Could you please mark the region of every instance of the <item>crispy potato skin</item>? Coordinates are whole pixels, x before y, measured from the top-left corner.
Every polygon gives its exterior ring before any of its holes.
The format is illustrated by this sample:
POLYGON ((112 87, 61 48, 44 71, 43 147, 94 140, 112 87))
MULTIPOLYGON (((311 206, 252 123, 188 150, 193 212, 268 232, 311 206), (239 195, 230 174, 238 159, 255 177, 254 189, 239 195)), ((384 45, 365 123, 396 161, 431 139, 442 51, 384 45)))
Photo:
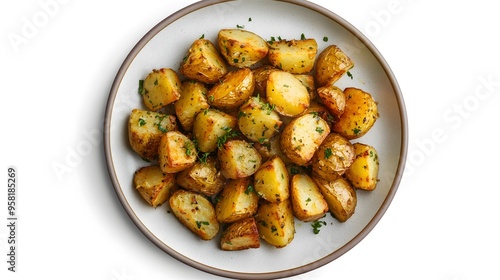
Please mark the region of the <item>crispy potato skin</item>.
POLYGON ((174 105, 175 112, 178 119, 182 127, 186 131, 191 131, 193 127, 195 116, 199 113, 209 108, 210 106, 208 103, 206 96, 207 90, 206 86, 202 83, 194 80, 188 80, 183 82, 181 86, 182 92, 180 98, 174 105))
POLYGON ((240 68, 248 67, 252 66, 267 56, 269 48, 267 42, 255 33, 246 30, 238 29, 221 29, 218 34, 217 42, 222 55, 226 60, 229 65, 240 68))
POLYGON ((293 74, 301 74, 308 73, 313 70, 318 49, 317 43, 315 39, 305 39, 301 40, 281 40, 270 43, 270 47, 268 57, 271 64, 276 67, 293 74))
POLYGON ((307 89, 293 74, 283 71, 274 71, 269 74, 266 87, 266 96, 269 103, 275 106, 275 110, 280 114, 284 116, 296 116, 300 114, 310 106, 310 96, 307 89))
POLYGON ((327 136, 319 147, 312 160, 312 166, 313 174, 325 180, 335 180, 347 170, 351 165, 356 157, 353 145, 345 138, 335 133, 332 133, 327 136))
POLYGON ((255 219, 253 217, 249 217, 232 223, 223 231, 221 235, 220 246, 222 250, 229 251, 244 250, 252 248, 260 248, 260 239, 255 219))
POLYGON ((261 143, 266 142, 279 131, 282 122, 279 116, 272 108, 269 104, 264 102, 261 98, 255 97, 251 97, 239 108, 238 121, 238 126, 243 135, 252 141, 261 143))
POLYGON ((369 145, 361 143, 353 143, 354 149, 355 157, 354 161, 344 174, 347 180, 357 189, 361 189, 367 191, 371 191, 375 189, 378 182, 378 177, 379 163, 378 154, 375 148, 369 145))
POLYGON ((148 166, 142 167, 135 172, 133 180, 135 188, 148 203, 155 208, 160 205, 164 203, 168 199, 170 194, 176 187, 175 178, 175 174, 166 173, 161 170, 159 166, 155 165, 148 166))
POLYGON ((154 111, 158 110, 167 105, 176 101, 180 98, 182 92, 180 79, 175 71, 169 68, 163 68, 159 69, 153 69, 144 80, 143 85, 143 90, 141 94, 143 98, 144 105, 150 110, 154 111))
POLYGON ((207 96, 209 104, 214 107, 223 110, 234 110, 238 108, 252 95, 255 87, 255 79, 252 70, 249 68, 243 68, 228 73, 224 76, 222 78, 219 83, 215 84, 209 91, 207 96))
POLYGON ((334 116, 338 119, 341 117, 345 110, 346 98, 344 92, 339 88, 332 85, 328 85, 317 89, 317 93, 321 101, 328 110, 330 114, 334 116))
POLYGON ((355 189, 350 185, 348 181, 341 177, 333 181, 329 181, 317 178, 313 176, 313 179, 316 183, 324 197, 329 207, 330 211, 335 218, 341 222, 345 222, 354 214, 357 203, 357 197, 355 189))
POLYGON ((227 185, 223 188, 215 207, 216 217, 220 223, 231 223, 245 218, 252 217, 256 212, 258 207, 259 197, 251 188, 252 181, 250 176, 241 179, 229 180, 227 185))
POLYGON ((247 177, 253 175, 258 170, 262 163, 262 160, 260 155, 253 145, 243 140, 229 140, 220 148, 219 148, 217 153, 221 168, 221 174, 228 179, 235 179, 247 177))
POLYGON ((181 74, 190 79, 196 80, 208 84, 213 84, 219 81, 228 71, 227 67, 224 60, 219 53, 212 42, 206 39, 198 39, 193 42, 181 64, 179 70, 181 74))
POLYGON ((217 148, 217 142, 218 138, 223 136, 227 133, 229 129, 235 129, 237 125, 237 121, 236 117, 215 109, 207 109, 197 114, 193 126, 193 137, 198 143, 198 149, 202 152, 214 152, 217 148))
POLYGON ((254 186, 255 190, 259 195, 262 198, 270 202, 279 202, 288 199, 290 194, 289 191, 289 178, 288 171, 285 165, 279 156, 274 156, 261 165, 261 166, 254 175, 254 186))
POLYGON ((366 134, 372 127, 378 118, 379 116, 377 104, 371 95, 358 88, 346 88, 344 91, 346 98, 345 110, 340 119, 334 123, 332 130, 348 139, 354 139, 359 138, 366 134))
POLYGON ((154 160, 158 158, 158 149, 160 144, 160 140, 163 134, 168 131, 173 131, 178 129, 176 119, 176 117, 172 115, 167 115, 152 111, 137 109, 133 109, 129 117, 128 128, 128 136, 130 145, 135 152, 142 158, 149 161, 154 160))
POLYGON ((295 174, 292 178, 290 187, 292 208, 295 217, 301 221, 308 222, 315 221, 323 217, 329 210, 328 205, 319 188, 311 177, 306 174, 295 174))
POLYGON ((260 96, 265 97, 266 93, 267 83, 268 78, 270 73, 274 71, 279 71, 279 69, 271 65, 266 64, 252 70, 254 74, 255 80, 255 92, 259 94, 260 96))
POLYGON ((194 164, 197 158, 196 148, 193 142, 185 135, 178 131, 170 131, 161 136, 160 142, 158 162, 162 171, 168 173, 176 173, 185 169, 186 169, 194 164))
POLYGON ((318 57, 316 61, 315 73, 316 87, 322 87, 329 84, 333 84, 345 74, 349 70, 354 67, 354 63, 340 48, 335 45, 330 45, 321 52, 318 57))
POLYGON ((293 240, 295 232, 295 225, 292 207, 289 198, 278 203, 267 203, 260 205, 255 216, 260 237, 272 246, 279 248, 285 247, 287 245, 293 240))
POLYGON ((226 183, 226 179, 222 175, 218 169, 217 162, 214 157, 208 157, 205 162, 198 161, 190 167, 178 173, 177 172, 176 180, 177 184, 185 189, 189 190, 208 196, 212 196, 218 194, 224 187, 226 183))
POLYGON ((204 240, 209 240, 214 238, 219 231, 220 226, 215 216, 215 212, 212 203, 204 196, 187 190, 179 189, 173 193, 169 200, 170 207, 173 213, 178 219, 182 223, 190 230, 204 240))

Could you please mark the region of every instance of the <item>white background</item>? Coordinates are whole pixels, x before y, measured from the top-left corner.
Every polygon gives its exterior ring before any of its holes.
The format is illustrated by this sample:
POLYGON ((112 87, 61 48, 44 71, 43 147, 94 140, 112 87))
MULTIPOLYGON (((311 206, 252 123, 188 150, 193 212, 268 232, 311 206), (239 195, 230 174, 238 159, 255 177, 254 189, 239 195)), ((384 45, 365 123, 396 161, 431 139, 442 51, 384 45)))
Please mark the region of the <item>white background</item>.
MULTIPOLYGON (((221 279, 187 266, 173 259, 147 240, 126 215, 113 190, 106 169, 101 136, 105 106, 112 81, 123 60, 134 45, 150 28, 167 16, 196 1, 190 0, 166 1, 155 0, 117 1, 40 0, 36 1, 2 1, 0 5, 1 136, 0 195, 0 274, 0 279, 92 279, 115 280, 138 279, 221 279), (16 273, 7 272, 7 167, 12 165, 18 169, 18 260, 16 273), (53 168, 65 165, 64 173, 53 168)), ((406 279, 447 280, 500 279, 500 223, 498 146, 500 141, 496 108, 500 105, 500 62, 498 32, 500 21, 494 1, 359 0, 317 1, 311 1, 326 7, 352 23, 370 39, 384 56, 398 79, 406 102, 410 132, 407 171, 395 198, 386 214, 372 232, 354 248, 332 263, 292 279, 406 279)))

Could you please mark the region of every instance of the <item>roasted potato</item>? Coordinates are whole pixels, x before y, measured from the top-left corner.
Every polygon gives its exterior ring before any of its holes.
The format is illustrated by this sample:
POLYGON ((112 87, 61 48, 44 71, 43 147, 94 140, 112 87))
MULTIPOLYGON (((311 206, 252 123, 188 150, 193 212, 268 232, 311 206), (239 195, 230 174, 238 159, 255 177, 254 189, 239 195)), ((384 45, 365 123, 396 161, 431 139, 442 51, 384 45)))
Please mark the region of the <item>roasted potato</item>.
POLYGON ((255 79, 250 68, 244 68, 229 72, 221 78, 220 82, 214 85, 209 91, 207 95, 208 101, 211 106, 223 110, 232 110, 236 109, 244 103, 253 93, 255 85, 255 79))
POLYGON ((308 74, 295 74, 294 76, 305 86, 310 96, 311 103, 315 98, 317 97, 316 88, 314 78, 312 75, 308 74))
POLYGON ((220 163, 222 175, 229 179, 235 179, 247 177, 253 175, 258 170, 261 165, 262 161, 261 157, 257 150, 249 143, 243 140, 229 140, 218 149, 217 155, 220 163))
POLYGON ((283 152, 289 160, 298 165, 304 166, 305 165, 309 165, 317 149, 330 132, 329 124, 326 121, 315 114, 306 114, 292 120, 289 124, 286 125, 280 137, 280 146, 283 152))
POLYGON ((206 98, 207 90, 204 84, 200 82, 193 80, 187 80, 182 83, 181 87, 182 91, 180 98, 174 105, 176 115, 182 127, 186 131, 191 131, 193 127, 195 116, 200 112, 204 111, 210 107, 206 98))
POLYGON ((360 189, 368 191, 371 191, 375 189, 378 182, 378 177, 379 163, 378 154, 374 147, 366 144, 358 143, 353 143, 354 149, 355 157, 354 161, 344 174, 346 178, 356 189, 360 189))
POLYGON ((143 85, 141 94, 143 98, 144 105, 150 110, 155 111, 167 105, 176 101, 180 98, 182 90, 181 89, 181 83, 177 74, 175 71, 169 68, 162 68, 160 69, 153 69, 147 76, 143 82, 143 85))
POLYGON ((262 157, 263 162, 264 161, 268 161, 267 160, 274 156, 279 156, 286 166, 287 165, 291 163, 291 162, 283 153, 280 146, 280 135, 276 135, 276 136, 269 139, 269 141, 262 143, 255 143, 254 146, 262 157))
POLYGON ((272 106, 259 98, 260 97, 251 97, 241 106, 238 115, 238 126, 242 134, 252 141, 261 143, 265 142, 278 132, 282 123, 279 115, 274 111, 272 106))
POLYGON ((312 178, 306 174, 295 174, 292 178, 290 187, 292 208, 295 217, 300 220, 306 222, 316 221, 324 216, 329 210, 328 205, 318 187, 312 178))
POLYGON ((340 48, 335 45, 330 45, 321 52, 318 57, 316 61, 315 72, 314 74, 316 82, 316 87, 322 87, 329 84, 332 85, 354 66, 353 62, 340 48))
POLYGON ((218 194, 224 187, 226 180, 222 175, 218 169, 217 162, 214 157, 207 157, 204 162, 198 161, 190 167, 178 173, 177 172, 176 180, 177 184, 185 189, 189 190, 208 196, 212 196, 218 194))
POLYGON ((207 109, 197 114, 193 126, 193 137, 197 143, 199 151, 204 152, 214 152, 217 148, 218 139, 225 136, 229 132, 233 131, 237 125, 237 118, 221 111, 214 109, 207 109))
POLYGON ((297 116, 309 107, 310 103, 310 96, 306 87, 294 75, 284 71, 274 71, 269 74, 266 86, 266 97, 269 103, 275 106, 275 110, 282 115, 287 116, 297 116))
POLYGON ((212 42, 206 39, 198 39, 193 42, 186 55, 182 61, 179 70, 181 74, 190 79, 196 80, 208 84, 213 84, 219 81, 228 71, 227 67, 224 60, 221 56, 212 42))
POLYGON ((317 93, 319 98, 324 105, 328 110, 330 114, 334 116, 338 119, 341 117, 345 110, 346 98, 344 92, 339 88, 333 85, 327 85, 317 89, 317 93))
POLYGON ((329 207, 329 210, 334 217, 341 222, 345 222, 354 214, 357 203, 357 197, 355 189, 344 178, 340 177, 333 181, 324 180, 313 176, 313 180, 315 181, 327 203, 329 207))
POLYGON ((353 145, 345 138, 335 133, 330 133, 324 140, 316 152, 312 160, 312 170, 314 175, 326 180, 335 180, 349 168, 355 159, 355 151, 353 145))
POLYGON ((315 39, 305 39, 301 40, 286 40, 274 41, 270 43, 268 58, 272 65, 282 70, 296 74, 302 74, 310 72, 313 69, 318 48, 317 43, 315 39))
POLYGON ((223 250, 229 251, 244 250, 252 248, 260 248, 260 239, 255 219, 253 217, 249 217, 232 223, 225 228, 221 234, 220 247, 223 250))
POLYGON ((133 181, 136 189, 140 194, 151 206, 156 207, 164 203, 168 198, 170 194, 176 187, 175 179, 175 175, 170 173, 166 173, 162 171, 158 165, 152 165, 139 168, 134 174, 133 181))
POLYGON ((172 194, 169 200, 170 208, 179 221, 183 224, 190 230, 204 240, 209 240, 213 238, 218 234, 220 225, 216 218, 214 208, 211 202, 203 195, 193 192, 181 189, 179 189, 172 194))
POLYGON ((262 198, 270 202, 278 202, 285 200, 289 198, 289 177, 287 169, 285 165, 279 156, 275 156, 263 163, 254 175, 254 186, 255 190, 259 195, 262 198))
POLYGON ((161 136, 160 142, 158 162, 162 171, 168 173, 176 173, 185 169, 186 169, 194 164, 197 158, 197 152, 194 143, 185 135, 178 131, 170 131, 161 136))
POLYGON ((217 42, 222 55, 226 60, 229 65, 241 68, 253 66, 256 63, 267 56, 268 52, 268 47, 267 42, 258 35, 250 31, 239 29, 221 29, 218 33, 218 37, 217 42))
POLYGON ((216 217, 219 222, 224 223, 231 223, 245 218, 252 217, 256 212, 258 207, 259 197, 252 187, 252 182, 251 177, 242 178, 233 180, 229 180, 227 184, 219 195, 219 198, 215 206, 216 217))
POLYGON ((130 145, 135 152, 142 158, 148 161, 157 159, 161 136, 168 131, 173 131, 178 129, 175 115, 168 115, 156 112, 138 109, 133 109, 130 115, 128 125, 128 136, 130 145))
POLYGON ((345 110, 340 119, 334 123, 332 130, 348 139, 355 139, 363 136, 370 130, 378 118, 379 116, 377 105, 372 96, 368 93, 356 88, 346 88, 344 91, 346 98, 345 110))
POLYGON ((291 203, 289 198, 278 203, 270 203, 270 202, 260 205, 255 216, 260 237, 268 243, 278 248, 286 247, 294 238, 295 230, 294 218, 291 203))
POLYGON ((252 70, 254 74, 255 80, 255 87, 254 91, 262 97, 265 97, 266 93, 267 83, 268 78, 270 73, 274 71, 279 71, 279 69, 271 65, 266 64, 256 68, 252 70))

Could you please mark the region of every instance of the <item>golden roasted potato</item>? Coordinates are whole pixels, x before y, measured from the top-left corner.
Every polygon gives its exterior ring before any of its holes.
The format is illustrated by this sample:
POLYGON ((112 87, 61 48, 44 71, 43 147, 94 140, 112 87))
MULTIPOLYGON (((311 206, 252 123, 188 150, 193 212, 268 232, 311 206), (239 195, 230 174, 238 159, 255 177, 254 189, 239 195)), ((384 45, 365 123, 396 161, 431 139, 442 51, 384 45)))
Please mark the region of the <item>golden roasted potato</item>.
POLYGON ((258 97, 251 97, 241 106, 238 115, 238 125, 242 134, 252 141, 261 143, 265 142, 279 131, 279 129, 282 123, 280 118, 271 105, 265 102, 258 97))
POLYGON ((224 187, 226 180, 222 175, 218 169, 217 165, 217 161, 212 157, 207 157, 204 162, 198 161, 190 167, 178 173, 177 172, 176 180, 177 184, 187 190, 193 191, 207 196, 211 196, 219 193, 224 187))
POLYGON ((331 115, 335 116, 338 120, 344 112, 346 101, 346 97, 343 91, 339 88, 333 85, 327 85, 317 89, 317 93, 321 101, 328 110, 331 115))
POLYGON ((252 187, 252 183, 251 176, 239 179, 229 180, 227 184, 219 195, 219 199, 215 205, 216 217, 219 222, 224 223, 231 223, 245 218, 252 217, 256 212, 258 207, 259 197, 252 187))
POLYGON ((254 186, 255 190, 259 195, 262 198, 270 202, 279 202, 288 199, 290 194, 289 191, 289 178, 288 171, 285 165, 279 156, 275 156, 263 163, 254 175, 254 186))
POLYGON ((267 160, 274 156, 279 156, 286 166, 287 165, 291 163, 291 162, 283 153, 280 146, 280 135, 276 135, 275 137, 270 138, 268 142, 260 143, 255 143, 254 146, 262 157, 263 162, 264 161, 268 161, 267 160))
POLYGON ((348 71, 354 66, 353 62, 341 49, 334 45, 330 45, 321 52, 318 57, 316 61, 315 73, 316 87, 322 87, 329 84, 333 84, 339 79, 348 71))
POLYGON ((349 168, 355 159, 355 151, 353 145, 345 138, 335 133, 330 133, 324 140, 316 152, 312 160, 312 170, 314 175, 326 180, 335 180, 349 168))
POLYGON ((295 174, 292 178, 290 187, 292 208, 295 217, 300 220, 306 222, 316 221, 324 216, 329 210, 328 205, 314 180, 306 174, 295 174))
POLYGON ((168 115, 156 112, 138 109, 133 109, 129 117, 128 130, 128 136, 130 145, 132 148, 139 156, 148 161, 155 160, 158 156, 158 150, 160 143, 161 136, 168 131, 173 131, 178 129, 175 115, 168 115))
POLYGON ((330 132, 330 129, 328 123, 317 115, 313 114, 306 114, 292 120, 289 124, 286 125, 280 137, 280 146, 283 152, 289 160, 298 165, 304 166, 310 164, 310 162, 320 145, 330 132))
POLYGON ((378 177, 379 163, 378 154, 374 147, 366 144, 358 143, 353 144, 354 148, 355 157, 354 161, 344 174, 346 178, 356 189, 360 189, 368 191, 371 191, 375 189, 378 182, 378 177))
POLYGON ((193 127, 195 117, 198 113, 203 111, 209 108, 210 106, 208 103, 206 96, 207 90, 204 84, 200 82, 193 80, 187 80, 182 83, 181 87, 182 91, 180 99, 174 103, 175 113, 183 129, 187 131, 191 131, 193 127))
POLYGON ((318 48, 317 43, 315 39, 305 39, 301 40, 283 40, 271 42, 268 55, 269 60, 272 65, 282 70, 296 74, 302 74, 310 72, 313 69, 318 48))
POLYGON ((327 203, 329 207, 329 211, 331 212, 333 216, 341 222, 345 222, 354 214, 357 203, 357 197, 355 189, 350 185, 348 181, 341 177, 333 181, 329 181, 318 178, 313 176, 313 180, 315 181, 327 203))
POLYGON ((175 71, 169 68, 162 68, 160 69, 153 69, 148 75, 143 82, 142 90, 141 94, 143 98, 144 105, 150 110, 155 111, 165 106, 178 100, 181 95, 181 83, 177 74, 175 71))
POLYGON ((162 171, 158 165, 152 165, 139 168, 134 174, 133 180, 135 188, 140 194, 151 206, 156 207, 164 203, 168 198, 170 194, 176 187, 175 179, 175 175, 170 173, 166 173, 162 171))
POLYGON ((260 155, 253 145, 243 140, 229 140, 219 148, 217 153, 221 168, 221 172, 223 176, 229 179, 235 179, 247 177, 253 175, 259 168, 261 166, 262 160, 260 155))
POLYGON ((260 205, 255 216, 260 237, 268 243, 278 248, 286 247, 294 238, 295 230, 294 218, 291 203, 289 198, 278 203, 265 203, 260 205))
POLYGON ((221 56, 212 42, 206 39, 198 39, 193 42, 186 55, 182 61, 179 70, 181 74, 190 79, 196 80, 208 84, 213 84, 219 81, 228 71, 224 60, 221 56))
POLYGON ((339 120, 334 123, 332 130, 348 139, 356 139, 366 134, 372 127, 379 116, 377 105, 372 96, 368 93, 356 88, 346 88, 344 91, 346 98, 346 103, 344 112, 339 120))
POLYGON ((255 219, 253 217, 249 217, 235 222, 231 224, 224 229, 221 235, 220 246, 222 250, 229 251, 244 250, 252 248, 260 248, 260 239, 255 219))
POLYGON ((305 86, 310 96, 311 103, 313 99, 315 99, 317 95, 316 92, 316 88, 314 78, 312 75, 308 74, 295 74, 294 76, 305 86))
POLYGON ((193 192, 181 189, 179 189, 172 194, 169 200, 170 208, 179 221, 183 224, 190 230, 204 240, 209 240, 215 237, 219 231, 220 226, 215 216, 214 208, 211 202, 203 195, 193 192))
POLYGON ((282 115, 287 116, 295 116, 300 114, 310 106, 310 96, 306 87, 294 75, 284 71, 274 71, 269 74, 266 86, 266 97, 269 103, 275 106, 275 110, 282 115))
POLYGON ((217 42, 222 55, 226 60, 229 65, 240 68, 249 67, 260 61, 262 59, 266 57, 269 49, 266 41, 256 34, 247 30, 237 29, 221 29, 218 34, 217 42))
POLYGON ((220 82, 214 85, 209 91, 207 96, 209 104, 214 107, 223 110, 232 110, 236 109, 244 103, 253 93, 255 85, 255 79, 250 68, 242 68, 237 70, 229 72, 221 78, 220 82))
POLYGON ((221 111, 213 109, 207 109, 197 114, 193 126, 193 137, 197 143, 199 151, 204 152, 212 152, 217 149, 218 139, 233 131, 237 125, 237 118, 221 111))
POLYGON ((185 169, 186 169, 194 164, 197 158, 197 152, 194 143, 185 135, 178 131, 169 131, 161 137, 160 141, 158 162, 162 171, 168 173, 176 173, 185 169))
POLYGON ((267 81, 270 73, 274 71, 279 71, 279 69, 271 65, 266 64, 256 68, 252 70, 254 74, 255 80, 255 87, 254 91, 258 94, 263 97, 266 95, 267 81))

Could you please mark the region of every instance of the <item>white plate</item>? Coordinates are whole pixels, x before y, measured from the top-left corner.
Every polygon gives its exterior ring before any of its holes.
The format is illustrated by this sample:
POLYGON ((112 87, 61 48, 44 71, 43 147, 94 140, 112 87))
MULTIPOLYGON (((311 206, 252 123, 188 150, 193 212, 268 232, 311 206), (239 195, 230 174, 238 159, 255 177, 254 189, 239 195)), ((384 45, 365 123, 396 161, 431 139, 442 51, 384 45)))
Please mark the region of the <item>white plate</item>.
POLYGON ((407 122, 403 99, 394 76, 379 52, 362 34, 346 21, 330 11, 306 1, 239 0, 235 1, 209 1, 197 2, 171 15, 150 30, 131 51, 117 74, 111 90, 107 106, 104 126, 105 136, 105 150, 110 177, 121 203, 132 220, 151 241, 171 256, 200 270, 223 276, 243 279, 274 278, 291 276, 306 272, 333 261, 353 247, 366 236, 382 217, 394 196, 402 175, 407 149, 407 122), (329 215, 325 218, 328 224, 322 227, 319 234, 314 234, 311 225, 297 221, 295 239, 282 250, 269 246, 263 241, 260 248, 236 252, 221 251, 216 240, 202 241, 180 224, 172 214, 167 213, 167 204, 154 209, 145 203, 132 186, 133 174, 139 167, 149 165, 133 153, 129 145, 127 135, 128 116, 133 108, 143 108, 142 101, 138 93, 138 81, 143 78, 154 68, 167 67, 177 69, 191 43, 202 36, 216 43, 217 31, 223 28, 236 28, 238 24, 268 40, 273 36, 285 39, 300 39, 303 33, 306 37, 317 39, 320 51, 330 44, 336 44, 355 61, 355 66, 351 71, 353 79, 345 76, 335 84, 342 88, 349 86, 358 87, 370 93, 379 104, 380 117, 370 132, 354 142, 364 142, 378 149, 380 161, 380 181, 375 192, 358 191, 358 205, 355 213, 346 223, 339 223, 329 215))

